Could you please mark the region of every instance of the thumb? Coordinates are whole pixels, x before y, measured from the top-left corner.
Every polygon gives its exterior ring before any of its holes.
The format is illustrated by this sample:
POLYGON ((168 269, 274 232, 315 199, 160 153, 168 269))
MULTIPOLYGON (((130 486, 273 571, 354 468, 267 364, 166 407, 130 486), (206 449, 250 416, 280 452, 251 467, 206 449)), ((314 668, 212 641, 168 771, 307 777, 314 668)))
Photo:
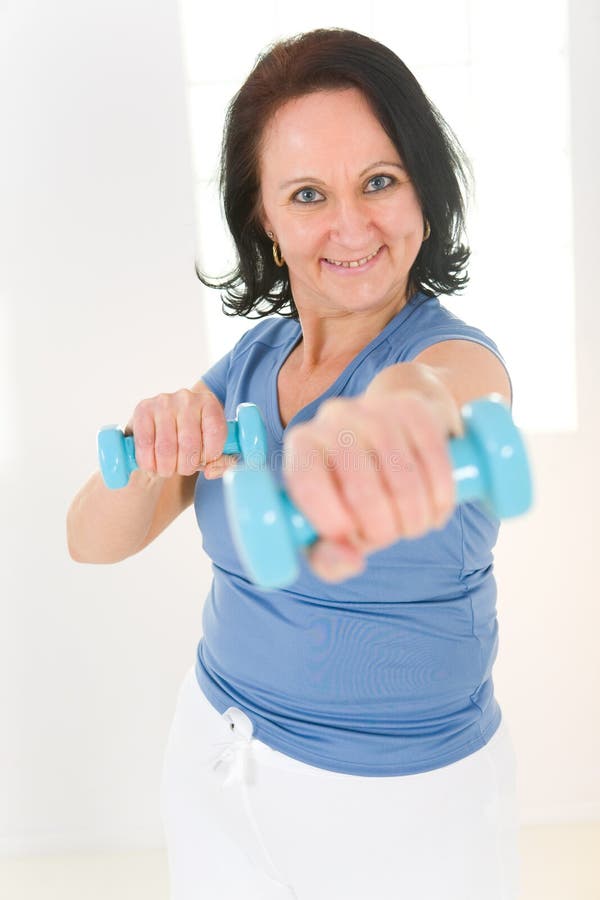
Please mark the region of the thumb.
POLYGON ((322 580, 335 582, 358 574, 364 570, 365 562, 363 555, 348 541, 320 538, 308 551, 307 560, 312 569, 322 580))
POLYGON ((218 458, 207 463, 204 469, 204 473, 205 477, 210 479, 222 477, 223 473, 229 468, 238 464, 240 457, 239 455, 226 455, 222 454, 218 458))

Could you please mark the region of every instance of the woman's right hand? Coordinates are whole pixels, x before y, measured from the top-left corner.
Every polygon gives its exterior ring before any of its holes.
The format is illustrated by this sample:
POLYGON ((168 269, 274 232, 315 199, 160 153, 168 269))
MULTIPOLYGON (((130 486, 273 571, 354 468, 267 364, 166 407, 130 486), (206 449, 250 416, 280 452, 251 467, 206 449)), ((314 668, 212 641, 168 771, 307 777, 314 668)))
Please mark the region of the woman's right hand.
POLYGON ((226 469, 237 462, 238 456, 222 455, 227 435, 227 422, 221 402, 205 385, 199 383, 190 390, 184 388, 170 394, 163 393, 139 402, 124 430, 125 435, 133 434, 136 460, 139 468, 153 478, 169 478, 176 474, 187 476, 203 470, 206 478, 220 477, 226 469))

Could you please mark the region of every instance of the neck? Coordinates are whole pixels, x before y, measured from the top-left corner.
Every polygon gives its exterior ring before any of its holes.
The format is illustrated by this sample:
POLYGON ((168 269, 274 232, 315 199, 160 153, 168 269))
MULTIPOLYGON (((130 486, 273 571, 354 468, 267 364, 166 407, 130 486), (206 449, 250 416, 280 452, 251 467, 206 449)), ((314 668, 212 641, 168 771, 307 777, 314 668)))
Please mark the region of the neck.
POLYGON ((296 351, 299 374, 307 376, 317 369, 324 369, 346 359, 352 359, 377 336, 407 303, 407 297, 405 292, 400 299, 375 310, 361 311, 335 310, 328 312, 298 305, 299 320, 301 327, 302 337, 296 351))

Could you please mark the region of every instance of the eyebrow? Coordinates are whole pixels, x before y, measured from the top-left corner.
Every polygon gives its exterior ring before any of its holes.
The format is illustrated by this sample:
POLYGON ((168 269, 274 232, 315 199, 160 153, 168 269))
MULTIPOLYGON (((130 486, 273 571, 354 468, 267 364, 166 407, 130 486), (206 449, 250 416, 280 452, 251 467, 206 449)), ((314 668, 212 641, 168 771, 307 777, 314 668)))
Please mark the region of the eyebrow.
MULTIPOLYGON (((306 175, 293 178, 280 184, 278 189, 283 189, 297 183, 306 182, 310 182, 323 185, 326 183, 312 175, 306 175)), ((389 161, 381 160, 371 164, 364 169, 359 175, 360 178, 373 168, 379 166, 392 166, 405 171, 405 167, 401 163, 389 161)))

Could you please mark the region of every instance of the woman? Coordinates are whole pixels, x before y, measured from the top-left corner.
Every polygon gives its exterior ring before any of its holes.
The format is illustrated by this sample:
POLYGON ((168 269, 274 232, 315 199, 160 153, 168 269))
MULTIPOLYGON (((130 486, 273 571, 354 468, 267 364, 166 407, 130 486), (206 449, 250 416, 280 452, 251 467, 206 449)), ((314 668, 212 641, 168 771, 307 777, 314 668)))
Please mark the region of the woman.
MULTIPOLYGON (((198 273, 203 282, 225 290, 224 304, 235 314, 264 317, 191 390, 142 401, 129 422, 141 471, 121 493, 132 531, 105 552, 104 562, 144 548, 192 501, 215 575, 206 602, 197 657, 181 688, 165 758, 161 798, 174 900, 196 897, 399 898, 438 900, 517 898, 515 754, 493 690, 491 672, 498 648, 492 549, 500 523, 475 503, 456 505, 447 437, 462 434, 460 408, 468 401, 493 392, 512 402, 511 382, 495 342, 445 309, 435 294, 464 288, 469 251, 461 242, 466 162, 455 137, 402 62, 386 47, 352 31, 323 29, 277 44, 262 56, 227 110, 220 181, 227 220, 239 254, 238 270, 220 282, 198 273), (269 439, 269 466, 322 537, 302 561, 299 580, 285 590, 263 591, 248 581, 229 535, 219 477, 236 459, 222 455, 226 424, 242 401, 256 402, 265 417, 269 439)), ((69 514, 73 558, 91 559, 85 524, 108 499, 99 484, 69 514)))

